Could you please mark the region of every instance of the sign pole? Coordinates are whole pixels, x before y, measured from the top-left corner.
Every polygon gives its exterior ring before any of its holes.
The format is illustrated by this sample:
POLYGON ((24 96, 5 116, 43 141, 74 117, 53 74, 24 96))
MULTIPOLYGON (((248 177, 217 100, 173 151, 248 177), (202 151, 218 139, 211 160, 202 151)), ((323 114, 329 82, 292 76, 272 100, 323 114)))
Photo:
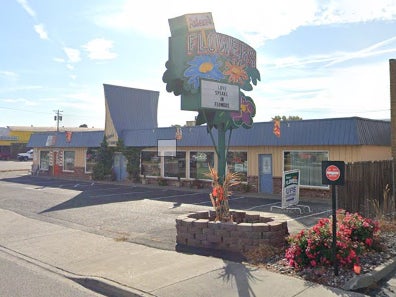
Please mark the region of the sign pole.
POLYGON ((331 185, 332 191, 332 248, 333 262, 334 272, 335 276, 338 276, 338 270, 337 251, 337 235, 336 237, 337 227, 336 208, 336 185, 331 185))
POLYGON ((225 140, 226 133, 225 128, 224 130, 225 125, 224 123, 220 123, 217 128, 218 130, 218 150, 217 148, 218 156, 218 173, 219 181, 217 181, 221 184, 224 182, 225 176, 226 159, 225 140))
POLYGON ((345 173, 345 163, 342 161, 322 161, 322 184, 329 185, 331 186, 332 194, 332 256, 335 276, 338 276, 337 246, 337 219, 336 214, 337 202, 337 198, 336 185, 344 185, 345 173))

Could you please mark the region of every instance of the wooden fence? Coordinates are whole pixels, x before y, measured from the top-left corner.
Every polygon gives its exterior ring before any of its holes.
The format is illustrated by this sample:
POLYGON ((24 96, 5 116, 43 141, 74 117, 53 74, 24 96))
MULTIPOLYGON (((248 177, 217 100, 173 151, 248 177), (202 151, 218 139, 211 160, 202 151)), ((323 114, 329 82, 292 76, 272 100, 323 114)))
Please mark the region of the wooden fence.
POLYGON ((360 162, 346 164, 345 171, 345 185, 337 187, 338 199, 338 208, 342 208, 352 212, 358 212, 366 216, 374 216, 376 211, 375 204, 379 205, 381 207, 387 204, 391 199, 393 208, 395 204, 393 199, 392 192, 393 161, 389 160, 390 161, 360 162), (388 187, 387 196, 384 200, 384 193, 388 187))

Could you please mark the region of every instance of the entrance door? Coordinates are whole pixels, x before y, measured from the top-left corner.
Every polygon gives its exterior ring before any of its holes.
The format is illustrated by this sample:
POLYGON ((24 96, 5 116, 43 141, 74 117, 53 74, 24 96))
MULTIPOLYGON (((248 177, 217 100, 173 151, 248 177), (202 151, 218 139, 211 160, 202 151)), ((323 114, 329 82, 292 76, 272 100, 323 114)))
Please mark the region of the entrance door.
POLYGON ((114 156, 113 167, 113 168, 115 175, 117 181, 121 181, 125 180, 128 176, 127 169, 127 159, 122 154, 117 152, 114 156))
POLYGON ((273 188, 272 169, 272 155, 270 154, 259 154, 259 191, 265 193, 273 193, 273 188))

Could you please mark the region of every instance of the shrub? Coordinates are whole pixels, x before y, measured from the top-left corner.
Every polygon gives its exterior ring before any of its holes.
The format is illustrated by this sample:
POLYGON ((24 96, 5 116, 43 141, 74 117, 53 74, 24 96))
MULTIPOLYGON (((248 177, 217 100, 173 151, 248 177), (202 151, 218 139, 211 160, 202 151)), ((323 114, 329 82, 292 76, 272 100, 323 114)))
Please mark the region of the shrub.
MULTIPOLYGON (((318 221, 318 223, 309 230, 303 230, 297 234, 288 237, 289 247, 286 251, 285 257, 290 265, 298 269, 306 267, 325 266, 329 266, 333 264, 332 249, 332 219, 325 218, 318 221)), ((344 210, 337 210, 336 254, 337 260, 340 265, 347 266, 357 263, 360 255, 373 248, 373 244, 379 230, 378 223, 368 218, 364 218, 357 213, 350 214, 344 210)))

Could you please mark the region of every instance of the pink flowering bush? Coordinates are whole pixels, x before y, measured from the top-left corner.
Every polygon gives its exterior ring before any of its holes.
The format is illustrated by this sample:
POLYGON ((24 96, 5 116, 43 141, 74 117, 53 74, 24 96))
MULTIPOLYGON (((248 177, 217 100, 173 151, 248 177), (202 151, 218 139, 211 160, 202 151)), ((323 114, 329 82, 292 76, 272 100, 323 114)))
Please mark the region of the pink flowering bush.
MULTIPOLYGON (((289 264, 294 267, 300 269, 305 267, 328 266, 332 265, 332 220, 327 218, 323 218, 314 226, 310 229, 301 231, 297 234, 288 237, 289 248, 286 251, 286 258, 289 264)), ((341 209, 337 211, 337 228, 336 241, 337 251, 336 256, 339 264, 345 266, 351 266, 358 261, 360 255, 373 248, 373 243, 379 231, 378 223, 370 219, 363 217, 357 213, 352 214, 341 209)))

